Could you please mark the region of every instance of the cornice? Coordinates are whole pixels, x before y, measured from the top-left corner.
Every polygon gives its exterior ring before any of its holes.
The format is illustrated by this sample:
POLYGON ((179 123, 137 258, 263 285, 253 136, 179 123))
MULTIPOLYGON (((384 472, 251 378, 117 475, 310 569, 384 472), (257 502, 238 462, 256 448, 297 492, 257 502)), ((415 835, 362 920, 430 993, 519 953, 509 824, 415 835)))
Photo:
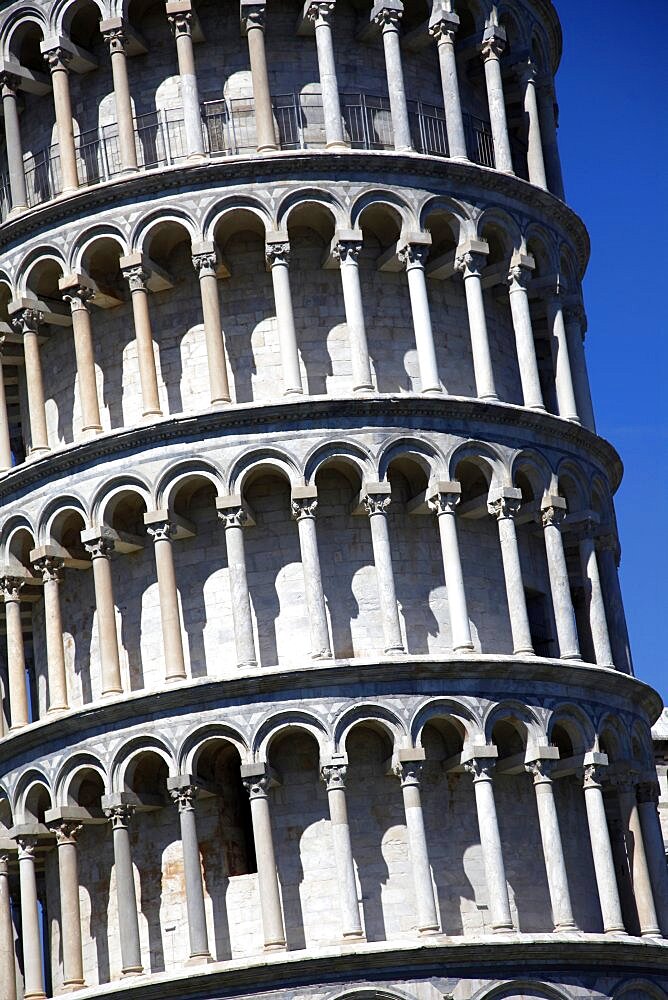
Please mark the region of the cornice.
POLYGON ((561 449, 566 445, 586 456, 604 472, 614 493, 620 484, 623 470, 620 457, 611 444, 583 427, 550 414, 539 413, 517 405, 458 397, 433 398, 407 394, 402 396, 386 395, 374 397, 307 397, 297 402, 253 403, 191 415, 180 415, 163 418, 154 423, 105 433, 87 441, 64 447, 38 459, 29 460, 0 475, 0 507, 57 478, 101 461, 183 440, 201 441, 217 436, 251 432, 266 433, 273 428, 299 430, 341 427, 343 431, 353 420, 359 427, 369 422, 386 422, 395 429, 414 428, 416 422, 427 421, 433 429, 465 434, 470 430, 479 437, 485 425, 511 430, 513 447, 522 447, 517 431, 524 431, 540 437, 545 445, 561 449))

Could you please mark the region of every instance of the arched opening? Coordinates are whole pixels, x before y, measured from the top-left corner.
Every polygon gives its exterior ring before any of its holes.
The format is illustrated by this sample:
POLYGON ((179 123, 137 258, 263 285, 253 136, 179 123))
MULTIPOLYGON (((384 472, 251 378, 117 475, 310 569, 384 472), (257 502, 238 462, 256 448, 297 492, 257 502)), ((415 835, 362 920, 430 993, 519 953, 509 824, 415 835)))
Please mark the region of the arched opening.
POLYGON ((513 322, 508 291, 508 275, 515 245, 519 240, 519 234, 510 232, 510 223, 502 219, 488 222, 483 226, 481 236, 490 249, 482 276, 482 284, 485 291, 485 312, 492 365, 496 377, 495 382, 500 398, 506 402, 522 405, 523 397, 513 322))
POLYGON ((6 336, 1 363, 1 372, 4 384, 11 455, 11 464, 17 465, 25 461, 29 440, 29 428, 24 403, 24 357, 18 342, 20 338, 13 329, 8 308, 13 297, 10 284, 0 278, 0 332, 6 336))
POLYGON ((540 505, 548 485, 536 468, 519 460, 515 467, 513 477, 513 485, 521 491, 523 510, 515 522, 526 605, 533 650, 537 656, 554 657, 559 655, 545 545, 540 528, 540 505))
POLYGON ((441 207, 428 212, 424 220, 424 228, 430 233, 432 242, 426 269, 437 365, 443 386, 449 394, 459 396, 476 396, 476 391, 472 355, 468 333, 468 316, 463 282, 456 279, 455 264, 457 249, 463 237, 461 221, 452 213, 441 207))
MULTIPOLYGON (((31 553, 35 546, 35 539, 30 529, 19 526, 12 531, 7 544, 7 575, 16 581, 11 593, 19 595, 20 620, 23 650, 28 717, 28 722, 36 721, 46 713, 48 685, 46 661, 42 648, 36 648, 35 639, 39 640, 34 610, 41 593, 41 580, 31 561, 31 553)), ((9 650, 6 640, 0 648, 6 678, 9 670, 9 650)), ((3 605, 5 636, 8 632, 7 596, 3 605)), ((12 724, 16 725, 18 714, 14 714, 12 724)), ((10 717, 14 710, 10 707, 10 717)))

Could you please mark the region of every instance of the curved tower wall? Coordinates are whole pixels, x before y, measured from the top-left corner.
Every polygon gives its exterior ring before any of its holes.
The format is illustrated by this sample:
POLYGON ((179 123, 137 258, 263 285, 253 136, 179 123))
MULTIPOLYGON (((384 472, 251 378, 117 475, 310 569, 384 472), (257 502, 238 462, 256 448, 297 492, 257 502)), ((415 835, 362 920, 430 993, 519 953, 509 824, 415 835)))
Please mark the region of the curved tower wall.
POLYGON ((0 154, 0 313, 4 399, 0 396, 0 564, 4 609, 0 759, 0 997, 7 1000, 81 991, 81 995, 324 998, 633 997, 663 995, 668 902, 650 729, 661 708, 656 694, 634 678, 617 572, 619 549, 612 497, 622 476, 618 455, 595 431, 583 345, 586 323, 580 285, 589 250, 585 227, 565 204, 556 140, 553 76, 560 55, 560 26, 550 3, 346 2, 138 3, 100 8, 91 2, 7 5, 0 16, 5 144, 0 154))

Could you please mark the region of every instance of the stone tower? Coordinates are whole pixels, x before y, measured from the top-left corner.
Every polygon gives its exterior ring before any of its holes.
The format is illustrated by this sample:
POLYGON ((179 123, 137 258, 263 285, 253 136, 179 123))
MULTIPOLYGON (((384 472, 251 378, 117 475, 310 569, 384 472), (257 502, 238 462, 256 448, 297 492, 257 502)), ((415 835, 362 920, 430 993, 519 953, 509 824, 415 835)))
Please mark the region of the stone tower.
POLYGON ((545 0, 145 0, 4 0, 0 14, 2 108, 0 263, 0 583, 3 601, 0 736, 0 1000, 34 1000, 71 991, 83 997, 255 1000, 661 1000, 668 986, 668 893, 650 729, 661 711, 659 696, 633 676, 617 572, 619 550, 612 499, 622 474, 618 455, 595 431, 583 347, 585 325, 580 284, 589 251, 586 230, 564 201, 556 134, 553 77, 562 48, 559 21, 545 0))

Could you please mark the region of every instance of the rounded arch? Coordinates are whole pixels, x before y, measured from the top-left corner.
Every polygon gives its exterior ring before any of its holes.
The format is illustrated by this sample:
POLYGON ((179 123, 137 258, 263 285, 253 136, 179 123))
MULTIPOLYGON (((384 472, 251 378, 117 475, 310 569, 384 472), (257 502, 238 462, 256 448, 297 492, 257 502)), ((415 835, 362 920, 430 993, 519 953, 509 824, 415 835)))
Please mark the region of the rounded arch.
POLYGON ((296 209, 303 209, 310 205, 316 206, 319 210, 328 212, 335 228, 346 229, 350 225, 348 212, 333 192, 322 188, 312 187, 289 192, 280 200, 276 213, 278 229, 288 230, 291 218, 296 209))
POLYGON ((132 250, 153 256, 155 251, 154 245, 159 235, 161 230, 180 230, 191 243, 201 238, 198 226, 190 214, 186 211, 176 206, 168 206, 151 212, 138 221, 130 235, 130 245, 132 250))
MULTIPOLYGON (((42 10, 36 5, 30 4, 22 4, 16 9, 9 13, 2 26, 0 37, 1 41, 3 58, 22 62, 22 51, 27 38, 36 31, 40 34, 42 40, 48 36, 49 31, 47 18, 42 10)), ((42 62, 41 66, 32 65, 31 68, 44 70, 46 65, 42 62)))
POLYGON ((502 702, 489 706, 484 713, 483 724, 483 730, 486 742, 490 744, 494 743, 493 730, 498 723, 505 723, 513 727, 523 740, 525 748, 529 745, 545 745, 547 741, 547 734, 543 723, 531 708, 519 700, 507 699, 502 702))
POLYGON ((424 727, 429 723, 435 720, 451 721, 460 730, 464 743, 473 743, 476 736, 484 737, 483 729, 480 722, 470 707, 458 699, 450 698, 438 698, 427 701, 415 711, 410 723, 411 743, 417 747, 421 742, 424 727))
MULTIPOLYGON (((47 294, 52 291, 53 277, 56 272, 60 272, 61 276, 66 273, 67 267, 66 257, 59 249, 51 246, 46 245, 30 251, 21 262, 17 271, 17 283, 19 296, 26 298, 33 297, 38 298, 40 293, 47 294), (48 285, 48 292, 44 290, 48 285)), ((56 280, 55 292, 58 292, 56 280)))
POLYGON ((54 783, 55 797, 57 806, 64 807, 75 804, 79 804, 79 793, 81 785, 92 772, 101 779, 105 793, 109 790, 107 771, 102 761, 92 754, 87 752, 82 752, 74 755, 62 764, 56 776, 54 783))
POLYGON ((328 1000, 415 1000, 409 994, 395 989, 389 990, 373 987, 364 987, 359 989, 346 990, 342 993, 337 993, 331 996, 328 1000))
POLYGON ((461 202, 453 198, 438 195, 429 197, 420 208, 418 218, 418 225, 421 230, 431 230, 436 218, 441 218, 449 226, 454 245, 458 245, 468 237, 472 237, 475 232, 475 225, 469 209, 461 202))
POLYGON ((20 776, 15 789, 14 798, 13 815, 17 824, 24 824, 32 822, 43 823, 44 819, 44 813, 54 805, 54 798, 50 782, 46 774, 39 768, 33 766, 20 776))
POLYGON ((624 982, 614 987, 612 991, 613 1000, 665 1000, 666 994, 665 990, 659 985, 643 978, 638 978, 624 982))
POLYGON ((569 702, 565 702, 554 706, 547 724, 548 743, 559 746, 559 740, 555 734, 555 730, 562 729, 567 736, 574 755, 593 751, 596 741, 596 729, 592 720, 580 706, 569 702))
POLYGON ((2 535, 3 563, 9 570, 16 569, 21 572, 25 571, 30 573, 30 552, 36 547, 37 535, 32 525, 24 515, 13 515, 3 527, 2 535))
POLYGON ((385 444, 378 455, 378 479, 383 482, 386 478, 389 466, 395 460, 402 457, 411 458, 420 466, 429 480, 436 478, 444 474, 446 466, 445 457, 440 449, 430 441, 415 437, 404 437, 398 436, 385 444))
POLYGON ((324 444, 313 447, 306 457, 304 464, 304 479, 306 484, 311 484, 323 466, 332 461, 337 461, 351 465, 359 475, 362 482, 365 478, 372 479, 375 473, 375 464, 371 453, 364 447, 355 442, 339 441, 331 441, 324 444))
POLYGON ((57 532, 57 526, 69 515, 78 514, 83 520, 84 526, 88 527, 90 523, 87 507, 84 499, 73 492, 69 494, 51 498, 44 504, 37 517, 37 524, 36 535, 40 543, 49 543, 57 532))
POLYGON ((618 715, 611 711, 607 711, 599 720, 597 728, 597 740, 599 749, 607 754, 609 763, 617 763, 631 759, 632 754, 630 735, 618 715))
POLYGON ((489 487, 506 485, 510 478, 505 457, 501 451, 488 443, 475 440, 471 440, 455 446, 446 459, 445 467, 447 471, 447 476, 450 481, 455 481, 458 467, 464 461, 470 462, 477 466, 487 481, 489 487))
POLYGON ((267 473, 277 475, 286 479, 291 486, 300 485, 304 480, 297 460, 289 453, 270 447, 262 449, 252 448, 238 457, 229 470, 227 480, 227 486, 230 494, 242 495, 250 477, 254 478, 261 473, 267 473))
POLYGON ((419 228, 418 218, 409 202, 398 194, 390 190, 374 189, 361 194, 353 203, 350 210, 351 226, 355 229, 362 229, 362 217, 369 208, 384 209, 392 215, 400 230, 413 231, 419 228))
POLYGON ((267 760, 271 745, 276 739, 292 730, 299 730, 307 733, 315 739, 318 745, 321 761, 327 760, 331 748, 331 734, 321 719, 309 712, 298 710, 287 710, 269 716, 258 726, 251 742, 251 748, 253 759, 260 761, 267 760))
POLYGON ((111 526, 111 520, 118 504, 123 497, 129 494, 133 494, 140 498, 149 510, 152 499, 152 489, 144 477, 135 473, 127 476, 117 476, 102 484, 98 489, 91 503, 91 521, 95 526, 100 525, 111 526))
POLYGON ((553 234, 541 225, 532 223, 527 228, 524 235, 527 252, 533 256, 535 264, 534 277, 546 277, 553 276, 558 270, 558 257, 556 240, 553 234))
POLYGON ((177 495, 190 481, 198 481, 205 480, 211 483, 218 495, 222 494, 224 478, 222 471, 210 460, 196 456, 168 467, 159 479, 155 489, 156 505, 157 509, 172 509, 177 495))
POLYGON ((97 8, 100 20, 108 16, 104 3, 99 0, 57 0, 50 11, 50 25, 51 31, 54 35, 71 37, 71 24, 74 18, 84 6, 91 6, 97 8))
POLYGON ((537 983, 527 980, 513 980, 498 984, 490 988, 486 986, 474 994, 471 1000, 573 1000, 572 996, 566 991, 549 984, 537 983))
POLYGON ((346 752, 346 743, 351 730, 359 725, 366 724, 381 730, 388 737, 394 751, 399 746, 407 746, 408 732, 404 722, 392 711, 384 706, 372 702, 359 704, 348 709, 336 720, 333 733, 334 741, 334 752, 346 752))
POLYGON ((500 208, 494 207, 489 207, 484 209, 478 218, 476 225, 476 237, 487 241, 492 249, 489 234, 490 230, 496 237, 503 248, 504 258, 510 258, 513 252, 522 250, 524 243, 520 225, 510 213, 500 208))
POLYGON ((206 240, 213 240, 221 224, 231 232, 238 231, 239 227, 238 222, 243 222, 244 218, 249 215, 257 219, 266 233, 277 227, 274 218, 266 206, 261 200, 246 196, 229 196, 217 202, 208 210, 203 219, 201 228, 206 240))
POLYGON ((108 224, 103 224, 86 229, 74 242, 69 252, 69 262, 71 270, 75 272, 87 271, 90 266, 90 260, 95 256, 97 252, 104 251, 108 254, 115 245, 118 251, 118 257, 124 256, 129 253, 130 243, 128 235, 119 228, 108 224))
POLYGON ((557 478, 559 494, 567 500, 568 509, 570 513, 587 509, 589 505, 589 478, 583 468, 576 462, 569 458, 561 460, 557 467, 557 478))
POLYGON ((217 742, 221 743, 226 742, 236 749, 242 762, 247 763, 251 761, 250 743, 240 731, 226 723, 221 722, 195 726, 185 735, 177 751, 176 757, 179 772, 197 775, 197 764, 199 757, 206 747, 217 742))
POLYGON ((171 744, 154 736, 145 735, 136 737, 121 746, 114 757, 109 770, 110 776, 110 784, 112 792, 122 792, 126 789, 128 780, 131 780, 133 771, 140 757, 150 752, 159 757, 165 762, 170 776, 177 774, 176 759, 176 754, 171 744))
POLYGON ((511 462, 511 484, 521 489, 524 501, 532 499, 541 500, 544 495, 553 491, 554 473, 547 459, 541 453, 531 450, 522 450, 514 455, 511 462))

